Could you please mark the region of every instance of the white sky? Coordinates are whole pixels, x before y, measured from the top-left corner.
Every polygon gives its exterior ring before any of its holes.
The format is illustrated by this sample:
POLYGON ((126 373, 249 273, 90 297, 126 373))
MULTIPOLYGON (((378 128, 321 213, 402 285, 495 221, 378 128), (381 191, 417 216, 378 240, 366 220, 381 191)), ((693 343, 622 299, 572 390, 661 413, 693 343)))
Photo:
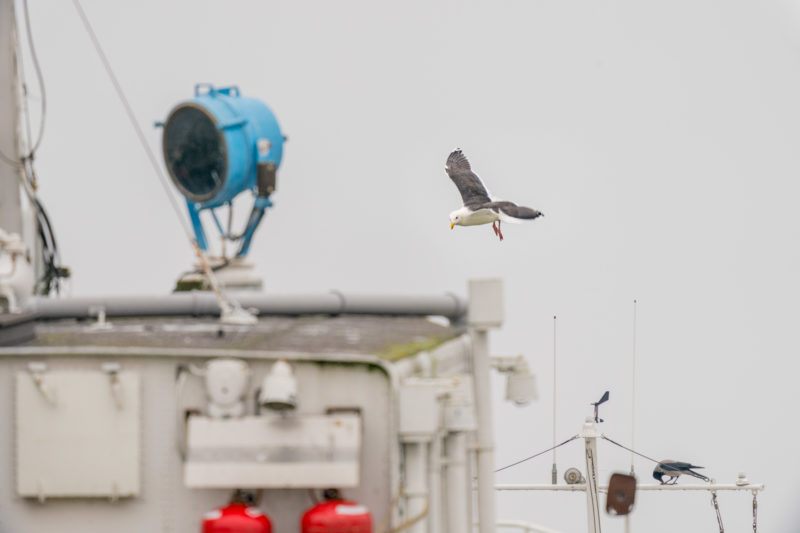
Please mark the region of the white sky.
MULTIPOLYGON (((116 2, 82 1, 154 150, 160 155, 161 132, 150 125, 191 94, 194 83, 237 84, 245 95, 262 98, 272 107, 288 137, 274 202, 250 250, 268 291, 465 292, 469 277, 503 277, 508 321, 492 338, 496 354, 525 353, 538 375, 541 399, 525 410, 502 404, 503 380, 495 379, 498 466, 551 446, 552 315, 559 315, 558 440, 578 432, 591 402, 610 389, 603 430, 618 441, 630 444, 632 300, 639 299, 636 448, 647 455, 695 462, 720 482, 732 482, 740 471, 769 486, 758 502, 761 531, 790 531, 800 522, 796 412, 800 306, 800 214, 796 206, 800 189, 800 13, 794 3, 775 1, 674 1, 376 2, 156 1, 116 2), (488 226, 450 229, 447 216, 461 201, 443 169, 448 152, 460 145, 494 194, 542 210, 546 216, 523 226, 504 226, 505 241, 499 244, 488 226)), ((45 138, 37 159, 42 196, 54 222, 64 262, 73 269, 73 294, 165 293, 192 261, 191 251, 70 2, 31 0, 34 34, 47 85, 48 109, 45 138)), ((635 532, 713 531, 717 520, 705 494, 642 494, 632 520, 635 532)), ((537 495, 501 494, 497 506, 500 517, 531 520, 567 532, 585 529, 584 499, 577 494, 537 495)), ((727 532, 751 531, 749 494, 721 494, 720 502, 727 532)), ((498 475, 499 482, 548 482, 550 456, 498 475)), ((628 468, 630 455, 600 442, 602 477, 628 468)), ((559 451, 559 476, 568 466, 582 466, 579 444, 559 451)), ((653 464, 637 459, 637 472, 646 483, 653 464)), ((605 517, 605 531, 622 531, 622 520, 605 517)))

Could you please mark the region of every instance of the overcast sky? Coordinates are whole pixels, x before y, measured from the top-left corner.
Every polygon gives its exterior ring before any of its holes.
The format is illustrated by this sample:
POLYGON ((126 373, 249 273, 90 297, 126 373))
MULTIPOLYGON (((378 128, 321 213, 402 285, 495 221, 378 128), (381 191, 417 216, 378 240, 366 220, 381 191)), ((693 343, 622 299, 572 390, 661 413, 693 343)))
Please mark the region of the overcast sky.
MULTIPOLYGON (((720 482, 732 482, 740 471, 769 487, 759 500, 759 522, 763 531, 790 531, 800 524, 796 411, 800 305, 800 186, 800 8, 789 1, 559 1, 490 2, 349 0, 333 2, 82 0, 152 148, 160 155, 161 132, 151 127, 200 82, 238 85, 244 95, 261 98, 272 107, 288 137, 272 209, 259 230, 250 254, 269 291, 465 292, 468 278, 503 277, 508 321, 491 339, 495 354, 525 354, 538 376, 541 397, 523 410, 502 403, 503 380, 495 379, 497 462, 499 466, 551 446, 553 315, 558 315, 558 440, 578 432, 591 402, 610 389, 603 432, 622 443, 631 443, 632 300, 639 299, 635 444, 647 456, 692 461, 720 482), (460 206, 460 197, 442 169, 448 153, 459 145, 495 195, 539 209, 547 216, 521 226, 504 226, 505 241, 498 243, 489 226, 449 229, 448 213, 460 206)), ((73 295, 167 293, 193 258, 177 219, 132 130, 71 3, 52 0, 30 0, 32 25, 47 87, 47 130, 37 160, 41 195, 55 225, 64 263, 71 267, 73 295)), ((707 494, 641 494, 632 521, 635 532, 715 531, 716 521, 707 494)), ((585 529, 585 501, 579 494, 500 494, 499 517, 534 521, 567 533, 585 529)), ((751 495, 725 493, 719 499, 727 532, 751 531, 751 495)), ((550 455, 498 475, 499 482, 548 482, 551 460, 550 455)), ((600 442, 601 477, 628 469, 629 454, 600 442)), ((559 476, 569 465, 583 468, 580 443, 559 451, 559 476)), ((641 481, 650 482, 651 462, 636 459, 641 481)), ((622 520, 605 517, 604 530, 622 531, 622 520)))

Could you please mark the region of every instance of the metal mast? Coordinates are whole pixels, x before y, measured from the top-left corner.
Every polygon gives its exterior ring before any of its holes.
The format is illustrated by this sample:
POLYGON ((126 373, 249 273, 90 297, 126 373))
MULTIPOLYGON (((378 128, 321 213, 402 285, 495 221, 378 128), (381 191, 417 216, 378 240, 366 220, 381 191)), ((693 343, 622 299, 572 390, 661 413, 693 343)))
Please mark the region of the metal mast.
POLYGON ((477 457, 478 533, 495 533, 494 448, 492 417, 490 372, 491 368, 488 339, 489 330, 499 328, 503 321, 502 282, 498 279, 487 280, 471 280, 469 284, 469 297, 468 320, 472 336, 472 366, 477 412, 478 424, 476 450, 477 457))
POLYGON ((23 230, 20 179, 21 168, 18 143, 19 113, 19 104, 17 86, 17 73, 15 41, 15 13, 13 0, 0 0, 0 228, 8 233, 16 233, 21 235, 23 230))

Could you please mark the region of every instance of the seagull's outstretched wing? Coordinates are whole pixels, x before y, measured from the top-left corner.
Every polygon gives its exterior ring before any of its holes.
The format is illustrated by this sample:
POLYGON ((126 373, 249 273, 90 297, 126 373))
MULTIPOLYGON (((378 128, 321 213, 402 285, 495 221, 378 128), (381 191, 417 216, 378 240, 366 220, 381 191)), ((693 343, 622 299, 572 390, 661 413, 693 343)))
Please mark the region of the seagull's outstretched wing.
POLYGON ((506 201, 496 201, 484 205, 483 207, 490 209, 499 215, 501 222, 520 223, 524 220, 534 219, 542 215, 542 213, 529 207, 519 206, 512 202, 506 201))
POLYGON ((464 205, 473 205, 487 203, 491 202, 489 194, 479 177, 472 171, 469 162, 460 149, 455 149, 448 157, 446 164, 445 170, 460 192, 464 205))

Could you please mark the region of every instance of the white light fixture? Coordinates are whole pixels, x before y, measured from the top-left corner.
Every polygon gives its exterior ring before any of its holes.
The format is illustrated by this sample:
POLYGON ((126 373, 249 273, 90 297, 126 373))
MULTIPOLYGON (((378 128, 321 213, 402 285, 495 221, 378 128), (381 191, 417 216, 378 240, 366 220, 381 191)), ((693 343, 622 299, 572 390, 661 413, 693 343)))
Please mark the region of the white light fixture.
POLYGON ((205 382, 207 395, 209 400, 208 411, 209 416, 213 418, 224 418, 239 417, 245 415, 245 407, 244 398, 249 384, 251 371, 246 362, 236 359, 226 359, 222 358, 212 360, 207 363, 205 369, 205 382))
POLYGON ((285 360, 279 360, 274 363, 270 371, 263 380, 258 400, 259 404, 262 408, 284 412, 295 409, 297 404, 297 383, 292 371, 291 367, 285 360))
POLYGON ((527 405, 538 398, 538 391, 535 374, 526 371, 513 371, 507 375, 506 386, 506 400, 511 402, 518 406, 523 406, 527 405))
POLYGON ((520 355, 518 356, 496 356, 492 357, 492 367, 502 373, 506 375, 506 400, 511 402, 518 406, 524 406, 538 399, 538 389, 535 375, 531 373, 526 359, 520 355))

